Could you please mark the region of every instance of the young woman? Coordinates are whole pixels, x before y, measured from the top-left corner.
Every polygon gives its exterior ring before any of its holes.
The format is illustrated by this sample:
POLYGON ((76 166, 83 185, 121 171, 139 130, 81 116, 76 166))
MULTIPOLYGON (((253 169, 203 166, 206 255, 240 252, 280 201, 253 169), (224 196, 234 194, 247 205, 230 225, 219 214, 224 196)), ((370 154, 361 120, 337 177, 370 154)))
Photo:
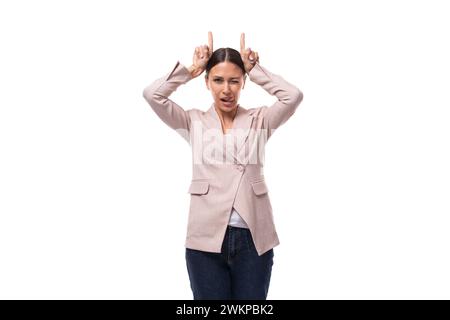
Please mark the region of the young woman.
POLYGON ((258 53, 245 46, 245 34, 241 34, 240 52, 230 48, 220 48, 213 52, 213 39, 210 31, 208 44, 196 48, 193 57, 193 64, 188 68, 178 62, 168 74, 156 80, 144 89, 143 95, 157 115, 168 125, 184 137, 191 144, 193 159, 193 175, 189 190, 191 196, 186 243, 186 263, 194 299, 266 299, 273 265, 273 248, 280 243, 274 225, 271 205, 263 172, 264 146, 274 131, 291 117, 302 100, 303 94, 298 88, 260 65, 258 53), (207 89, 211 91, 213 102, 207 112, 196 109, 185 110, 168 97, 180 86, 201 75, 204 70, 207 89), (279 100, 272 105, 246 109, 238 103, 241 91, 244 87, 247 77, 279 100))

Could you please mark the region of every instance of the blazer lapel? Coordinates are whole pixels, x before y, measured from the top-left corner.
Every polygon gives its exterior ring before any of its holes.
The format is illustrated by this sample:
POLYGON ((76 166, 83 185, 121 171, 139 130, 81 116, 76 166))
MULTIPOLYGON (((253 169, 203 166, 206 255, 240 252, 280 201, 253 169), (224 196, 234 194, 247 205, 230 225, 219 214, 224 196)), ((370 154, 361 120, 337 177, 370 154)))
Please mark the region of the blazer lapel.
POLYGON ((233 128, 232 132, 235 136, 236 148, 237 152, 236 154, 238 158, 239 163, 244 164, 245 162, 246 153, 240 153, 247 140, 251 129, 254 118, 248 111, 248 110, 243 108, 238 105, 238 109, 237 113, 233 122, 233 128))
POLYGON ((220 119, 215 109, 215 107, 214 103, 213 103, 207 112, 209 116, 208 123, 209 128, 219 129, 220 131, 221 132, 222 132, 222 128, 220 119))

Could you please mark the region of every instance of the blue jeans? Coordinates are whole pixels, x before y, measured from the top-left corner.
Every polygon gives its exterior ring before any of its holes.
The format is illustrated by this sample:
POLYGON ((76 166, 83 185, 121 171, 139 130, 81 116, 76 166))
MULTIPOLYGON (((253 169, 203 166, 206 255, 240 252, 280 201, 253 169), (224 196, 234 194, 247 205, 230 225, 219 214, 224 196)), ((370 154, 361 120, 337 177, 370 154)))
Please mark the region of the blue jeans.
POLYGON ((265 300, 267 296, 270 280, 274 254, 272 248, 259 257, 258 255, 249 229, 228 226, 221 249, 221 253, 212 253, 186 248, 186 262, 192 291, 195 300, 205 299, 210 300, 236 300, 265 300))

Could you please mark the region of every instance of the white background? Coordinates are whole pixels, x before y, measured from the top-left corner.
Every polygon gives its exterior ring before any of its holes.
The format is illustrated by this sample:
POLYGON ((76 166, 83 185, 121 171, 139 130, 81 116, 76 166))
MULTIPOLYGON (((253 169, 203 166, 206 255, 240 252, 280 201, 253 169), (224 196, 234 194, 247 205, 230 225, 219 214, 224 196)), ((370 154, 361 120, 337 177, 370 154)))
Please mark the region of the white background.
MULTIPOLYGON (((141 94, 146 85, 171 71, 177 61, 190 66, 194 47, 207 43, 207 31, 213 31, 215 48, 229 46, 238 49, 240 33, 246 32, 247 46, 259 52, 261 65, 301 88, 305 98, 295 115, 279 129, 267 145, 265 173, 281 243, 276 249, 269 299, 450 299, 450 200, 450 110, 450 81, 449 14, 446 1, 121 1, 1 1, 0 13, 0 299, 192 299, 184 257, 184 246, 189 198, 187 191, 191 177, 190 146, 155 115, 141 94)), ((200 76, 177 90, 171 98, 185 108, 207 109, 213 101, 200 76)), ((241 94, 241 105, 252 107, 275 102, 275 98, 250 81, 241 94)))

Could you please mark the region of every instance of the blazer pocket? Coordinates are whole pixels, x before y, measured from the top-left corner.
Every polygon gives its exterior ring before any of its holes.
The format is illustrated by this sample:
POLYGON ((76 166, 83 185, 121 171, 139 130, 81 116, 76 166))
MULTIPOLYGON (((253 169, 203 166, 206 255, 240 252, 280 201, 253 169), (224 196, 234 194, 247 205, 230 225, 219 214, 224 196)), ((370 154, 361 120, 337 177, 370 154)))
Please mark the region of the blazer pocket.
POLYGON ((266 185, 264 180, 260 180, 262 181, 253 182, 252 185, 253 190, 256 195, 262 195, 268 193, 268 189, 266 185))
POLYGON ((197 182, 191 182, 191 184, 188 191, 191 194, 195 194, 202 195, 208 193, 209 189, 209 182, 199 181, 195 181, 197 182))

